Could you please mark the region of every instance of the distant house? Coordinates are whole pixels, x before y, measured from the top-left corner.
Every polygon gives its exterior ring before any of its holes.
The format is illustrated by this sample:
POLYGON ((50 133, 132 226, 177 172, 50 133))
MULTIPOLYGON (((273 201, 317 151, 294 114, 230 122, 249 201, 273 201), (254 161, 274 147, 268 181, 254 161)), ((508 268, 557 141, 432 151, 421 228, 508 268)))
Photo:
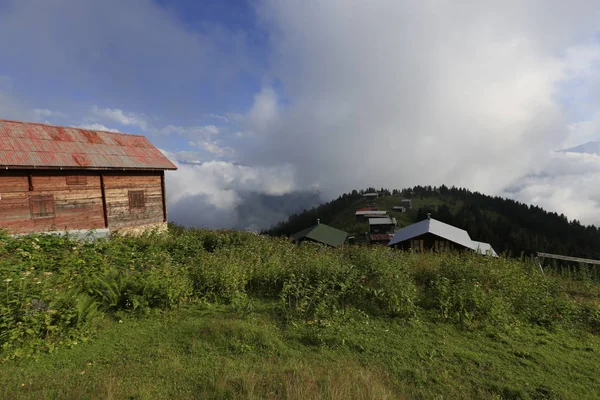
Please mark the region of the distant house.
POLYGON ((363 196, 365 198, 378 198, 378 193, 364 193, 363 196))
POLYGON ((472 240, 466 231, 434 219, 428 215, 427 219, 401 229, 396 232, 388 244, 390 246, 404 250, 411 249, 415 251, 436 250, 436 251, 451 250, 471 250, 481 254, 490 255, 496 257, 498 256, 490 244, 472 240))
POLYGON ((292 241, 299 243, 305 241, 310 241, 320 243, 332 247, 338 247, 344 244, 348 235, 349 234, 345 232, 324 224, 318 223, 316 225, 301 231, 291 236, 292 241))
POLYGON ((384 217, 386 218, 368 218, 369 225, 369 229, 370 233, 387 233, 392 231, 396 228, 397 222, 395 218, 384 217))
POLYGON ((0 228, 5 228, 11 234, 24 234, 33 232, 102 230, 106 232, 113 231, 137 231, 152 228, 166 228, 167 215, 164 171, 178 169, 166 157, 143 136, 82 129, 59 127, 33 123, 0 120, 0 228))
POLYGON ((378 233, 376 234, 370 234, 368 235, 369 239, 370 244, 380 244, 387 245, 393 236, 393 234, 385 233, 378 233))
POLYGON ((402 199, 401 202, 401 206, 405 207, 408 210, 412 209, 412 200, 410 199, 402 199))
POLYGON ((407 211, 406 207, 404 206, 394 206, 392 207, 393 211, 395 211, 403 213, 407 211))
POLYGON ((366 210, 362 209, 355 212, 355 217, 357 221, 364 221, 370 218, 383 217, 387 216, 387 211, 371 210, 366 210))

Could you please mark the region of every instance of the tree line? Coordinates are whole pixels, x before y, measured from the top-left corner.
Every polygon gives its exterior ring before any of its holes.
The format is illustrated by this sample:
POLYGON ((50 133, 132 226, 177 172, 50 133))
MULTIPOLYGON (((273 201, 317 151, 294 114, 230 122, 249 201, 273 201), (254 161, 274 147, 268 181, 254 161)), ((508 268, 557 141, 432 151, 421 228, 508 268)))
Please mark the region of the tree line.
POLYGON ((329 223, 335 215, 362 199, 364 193, 377 191, 385 195, 396 195, 408 198, 435 198, 441 201, 441 205, 420 207, 414 214, 413 223, 426 218, 426 213, 431 213, 433 218, 468 231, 472 239, 489 243, 500 253, 507 253, 512 256, 531 255, 539 251, 587 258, 600 259, 600 230, 594 226, 586 226, 575 220, 569 220, 565 215, 547 211, 535 205, 529 205, 510 199, 473 192, 464 188, 442 186, 417 186, 410 188, 394 190, 369 188, 346 193, 331 201, 314 208, 290 216, 287 221, 282 222, 263 232, 273 236, 290 235, 315 224, 318 217, 324 223, 329 223))

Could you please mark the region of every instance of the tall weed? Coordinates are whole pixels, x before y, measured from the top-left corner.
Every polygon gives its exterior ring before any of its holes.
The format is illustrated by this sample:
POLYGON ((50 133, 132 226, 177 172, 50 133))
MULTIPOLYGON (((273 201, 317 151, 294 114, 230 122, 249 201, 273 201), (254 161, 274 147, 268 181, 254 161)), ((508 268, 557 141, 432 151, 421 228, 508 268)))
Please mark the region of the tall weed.
POLYGON ((378 317, 399 319, 424 318, 474 327, 487 325, 534 324, 550 329, 556 326, 578 326, 596 334, 600 333, 600 284, 582 267, 575 275, 543 274, 532 264, 523 260, 484 257, 473 254, 400 252, 381 247, 350 246, 338 250, 308 243, 295 245, 284 239, 276 239, 244 232, 197 229, 187 230, 171 227, 172 233, 124 237, 79 242, 70 237, 35 235, 14 238, 0 232, 0 345, 6 355, 23 355, 72 343, 90 334, 94 328, 93 322, 105 316, 122 318, 174 307, 189 300, 232 303, 245 312, 251 312, 254 297, 278 302, 282 318, 293 323, 301 320, 323 329, 356 318, 378 317))

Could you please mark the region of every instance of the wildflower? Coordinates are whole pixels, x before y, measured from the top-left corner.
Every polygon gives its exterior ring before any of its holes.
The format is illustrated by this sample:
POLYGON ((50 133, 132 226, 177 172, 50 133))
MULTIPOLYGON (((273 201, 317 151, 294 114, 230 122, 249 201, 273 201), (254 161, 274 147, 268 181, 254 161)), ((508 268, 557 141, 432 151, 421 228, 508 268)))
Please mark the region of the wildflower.
POLYGON ((44 272, 45 277, 46 276, 48 276, 52 275, 52 272, 44 272))
POLYGON ((81 375, 85 374, 85 370, 81 372, 81 375))
POLYGON ((90 366, 93 364, 90 362, 88 362, 87 365, 90 366))
POLYGON ((28 276, 32 273, 30 271, 26 271, 21 273, 23 274, 21 275, 28 276))
POLYGON ((121 320, 119 320, 119 323, 123 323, 123 321, 121 320))
POLYGON ((33 299, 32 301, 31 299, 31 306, 33 310, 38 311, 45 311, 48 309, 48 305, 43 301, 37 299, 33 299))
POLYGON ((25 383, 23 383, 22 382, 21 387, 24 387, 25 385, 25 383))
POLYGON ((8 283, 13 281, 12 280, 11 278, 10 278, 8 278, 3 281, 8 283))

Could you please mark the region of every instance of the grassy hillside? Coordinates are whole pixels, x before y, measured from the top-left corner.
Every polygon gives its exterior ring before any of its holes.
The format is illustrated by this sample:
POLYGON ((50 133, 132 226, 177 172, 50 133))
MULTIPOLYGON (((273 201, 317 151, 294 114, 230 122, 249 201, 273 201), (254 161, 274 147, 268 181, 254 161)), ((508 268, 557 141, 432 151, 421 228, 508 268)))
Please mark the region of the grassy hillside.
POLYGON ((432 213, 434 218, 458 227, 467 230, 473 239, 490 243, 497 252, 519 257, 522 254, 531 255, 537 252, 543 252, 587 258, 600 259, 600 230, 594 226, 585 226, 575 220, 569 221, 566 216, 546 211, 539 207, 524 204, 508 199, 490 196, 460 188, 434 187, 422 187, 418 186, 410 189, 394 190, 381 189, 383 196, 376 199, 364 199, 362 195, 363 191, 353 191, 320 206, 291 216, 265 232, 273 236, 289 235, 315 224, 318 217, 322 222, 356 235, 363 233, 369 229, 367 223, 357 223, 354 214, 357 209, 373 203, 380 209, 397 218, 400 228, 426 218, 426 213, 432 213), (413 209, 405 214, 392 211, 392 206, 399 205, 402 198, 410 198, 413 203, 413 209))
POLYGON ((371 398, 594 399, 600 391, 600 357, 600 284, 586 270, 542 275, 536 267, 520 260, 494 259, 465 254, 418 254, 394 252, 384 248, 350 247, 332 250, 313 245, 294 246, 287 241, 246 233, 172 229, 170 235, 124 238, 81 244, 67 238, 47 237, 0 238, 0 275, 4 285, 0 298, 0 338, 1 354, 0 391, 1 398, 231 398, 324 399, 371 398))

